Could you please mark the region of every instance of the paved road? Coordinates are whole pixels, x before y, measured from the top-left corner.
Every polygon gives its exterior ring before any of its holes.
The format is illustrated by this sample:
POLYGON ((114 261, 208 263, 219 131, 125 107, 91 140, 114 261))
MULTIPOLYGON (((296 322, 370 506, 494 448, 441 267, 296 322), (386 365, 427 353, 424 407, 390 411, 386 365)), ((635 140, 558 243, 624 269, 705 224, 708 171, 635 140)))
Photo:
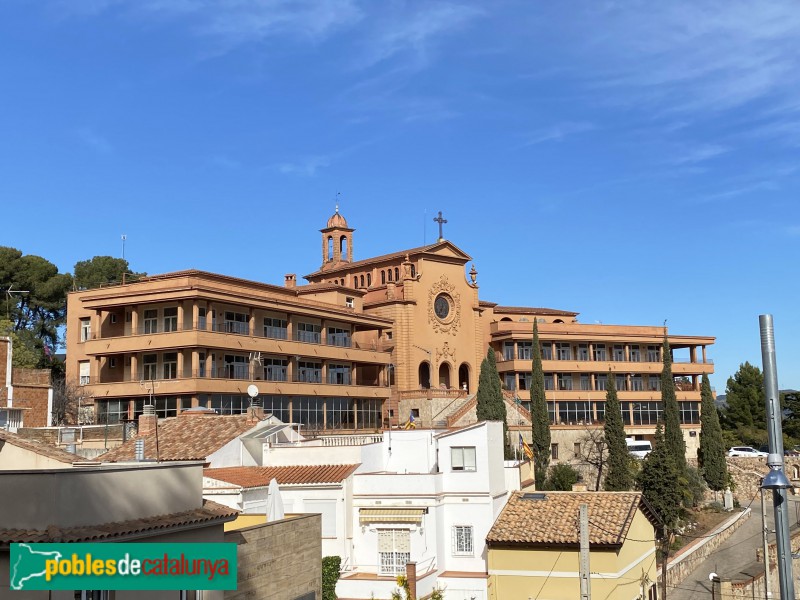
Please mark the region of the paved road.
MULTIPOLYGON (((759 498, 751 505, 752 514, 726 541, 677 587, 668 590, 668 600, 687 600, 711 598, 711 586, 708 575, 712 572, 733 581, 747 579, 764 571, 763 563, 755 564, 756 550, 762 548, 762 535, 761 530, 762 520, 759 498)), ((800 498, 789 496, 789 523, 793 524, 798 521, 798 506, 797 502, 800 498)), ((772 502, 767 500, 767 519, 770 530, 774 529, 772 514, 772 502)), ((769 536, 770 543, 774 543, 774 535, 769 536)))

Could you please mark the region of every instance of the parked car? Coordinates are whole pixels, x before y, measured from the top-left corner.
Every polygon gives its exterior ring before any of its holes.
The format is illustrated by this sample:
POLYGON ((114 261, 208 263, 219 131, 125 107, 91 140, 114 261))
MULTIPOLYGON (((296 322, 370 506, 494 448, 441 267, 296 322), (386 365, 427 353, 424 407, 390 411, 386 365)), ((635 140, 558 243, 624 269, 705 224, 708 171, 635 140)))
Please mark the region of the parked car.
POLYGON ((730 457, 740 457, 761 458, 765 458, 769 455, 767 452, 763 452, 749 446, 739 446, 730 448, 727 454, 730 457))

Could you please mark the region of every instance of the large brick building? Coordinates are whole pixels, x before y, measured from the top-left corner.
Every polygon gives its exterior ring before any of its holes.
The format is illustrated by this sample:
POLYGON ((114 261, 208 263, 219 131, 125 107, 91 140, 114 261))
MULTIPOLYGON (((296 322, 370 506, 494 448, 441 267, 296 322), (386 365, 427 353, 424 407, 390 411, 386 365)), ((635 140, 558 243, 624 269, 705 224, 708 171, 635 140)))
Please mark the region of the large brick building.
POLYGON ((0 428, 16 431, 20 427, 44 427, 52 424, 53 389, 51 383, 51 372, 47 369, 32 369, 16 368, 12 367, 13 343, 9 337, 0 337, 0 428))
MULTIPOLYGON (((495 350, 499 369, 511 405, 519 406, 509 424, 527 433, 532 325, 537 320, 541 339, 547 396, 554 433, 554 454, 572 452, 573 437, 559 434, 602 423, 606 378, 615 377, 626 427, 631 435, 650 436, 661 413, 659 382, 664 327, 579 324, 576 312, 543 308, 505 306, 479 299, 478 274, 468 254, 444 238, 430 245, 354 261, 354 231, 337 209, 322 230, 322 265, 300 285, 294 273, 286 276, 283 287, 194 270, 148 277, 136 282, 70 293, 68 301, 67 374, 81 383, 94 401, 98 424, 140 415, 151 394, 159 417, 173 416, 183 409, 202 405, 224 413, 244 412, 249 404, 247 388, 254 384, 266 411, 311 431, 372 430, 405 422, 411 413, 421 425, 455 425, 472 418, 480 365, 489 345, 495 350)), ((699 427, 700 375, 714 371, 706 352, 714 337, 670 334, 682 421, 691 453, 699 427)))

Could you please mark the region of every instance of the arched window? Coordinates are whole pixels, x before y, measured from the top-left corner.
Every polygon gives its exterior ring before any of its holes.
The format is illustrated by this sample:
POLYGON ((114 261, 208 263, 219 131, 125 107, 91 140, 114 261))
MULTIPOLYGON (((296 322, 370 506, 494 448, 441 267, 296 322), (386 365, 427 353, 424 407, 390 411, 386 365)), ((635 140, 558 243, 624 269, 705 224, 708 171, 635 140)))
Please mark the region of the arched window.
POLYGON ((371 273, 368 273, 367 276, 367 287, 371 287, 372 283, 371 278, 371 273))
POLYGON ((450 365, 445 362, 440 365, 439 372, 439 387, 443 389, 449 389, 451 386, 451 372, 450 365))
POLYGON ((381 285, 386 284, 386 276, 385 271, 382 270, 381 273, 381 285))
POLYGON ((327 242, 328 249, 327 252, 327 260, 330 260, 329 261, 333 259, 334 249, 334 241, 332 236, 329 236, 327 242))
POLYGON ((563 324, 564 322, 564 321, 560 319, 556 319, 552 322, 555 323, 559 323, 563 324))
POLYGON ((388 270, 387 268, 388 277, 388 281, 391 282, 393 281, 392 276, 392 270, 390 267, 388 270))
POLYGON ((363 273, 360 277, 360 287, 362 287, 363 288, 365 284, 364 276, 363 273))
POLYGON ((411 270, 411 277, 414 278, 416 277, 416 272, 415 265, 412 264, 410 268, 411 270))
POLYGON ((468 363, 462 363, 459 369, 458 375, 459 389, 464 391, 469 392, 469 377, 470 369, 468 363))
POLYGON ((395 267, 394 272, 395 281, 399 281, 399 268, 397 267, 395 267))
POLYGON ((340 255, 343 260, 347 259, 348 255, 347 251, 348 249, 348 241, 346 236, 342 236, 340 239, 340 255))
POLYGON ((419 371, 419 385, 421 389, 426 389, 430 388, 430 365, 426 362, 422 362, 419 366, 418 373, 419 371))

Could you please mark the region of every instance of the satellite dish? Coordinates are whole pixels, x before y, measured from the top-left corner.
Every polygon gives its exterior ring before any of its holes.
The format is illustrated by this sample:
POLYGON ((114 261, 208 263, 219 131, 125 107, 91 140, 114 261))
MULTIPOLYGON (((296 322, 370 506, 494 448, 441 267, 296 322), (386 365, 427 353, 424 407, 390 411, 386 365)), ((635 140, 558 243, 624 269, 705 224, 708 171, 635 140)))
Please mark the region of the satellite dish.
POLYGON ((254 398, 258 396, 259 392, 258 387, 254 384, 252 384, 247 387, 247 392, 250 397, 250 398, 254 398))

